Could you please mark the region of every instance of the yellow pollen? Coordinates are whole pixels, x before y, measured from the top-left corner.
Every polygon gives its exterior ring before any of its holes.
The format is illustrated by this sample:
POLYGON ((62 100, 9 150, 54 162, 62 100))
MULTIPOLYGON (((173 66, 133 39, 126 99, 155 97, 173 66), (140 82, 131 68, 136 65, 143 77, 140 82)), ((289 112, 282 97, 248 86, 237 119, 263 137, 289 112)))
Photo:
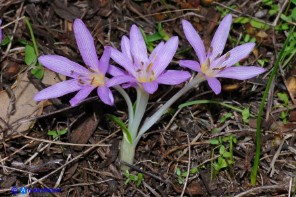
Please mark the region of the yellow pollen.
POLYGON ((90 75, 89 79, 90 79, 89 85, 90 84, 92 86, 96 87, 103 86, 105 83, 104 76, 100 74, 95 74, 97 75, 90 75))

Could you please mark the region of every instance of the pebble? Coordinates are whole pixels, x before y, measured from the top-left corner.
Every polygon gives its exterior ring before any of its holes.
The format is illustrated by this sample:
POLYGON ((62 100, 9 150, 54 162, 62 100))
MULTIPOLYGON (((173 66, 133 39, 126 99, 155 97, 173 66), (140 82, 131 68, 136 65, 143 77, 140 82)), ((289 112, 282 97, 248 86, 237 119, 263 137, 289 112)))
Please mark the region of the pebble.
POLYGON ((258 10, 260 11, 256 12, 255 17, 258 18, 263 18, 265 15, 266 17, 266 15, 268 11, 269 10, 263 9, 265 10, 258 10))

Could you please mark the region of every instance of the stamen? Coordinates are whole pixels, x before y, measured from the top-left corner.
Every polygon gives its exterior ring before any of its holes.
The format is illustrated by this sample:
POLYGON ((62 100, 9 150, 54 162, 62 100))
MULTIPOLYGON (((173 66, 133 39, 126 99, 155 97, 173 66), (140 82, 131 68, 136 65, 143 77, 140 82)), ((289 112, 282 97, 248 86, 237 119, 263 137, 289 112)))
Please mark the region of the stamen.
POLYGON ((225 69, 227 67, 225 66, 218 68, 212 68, 212 70, 220 70, 221 71, 225 69))
POLYGON ((82 79, 80 78, 79 77, 78 82, 82 85, 84 85, 84 83, 82 79))
POLYGON ((151 70, 152 64, 153 63, 150 63, 146 69, 146 72, 149 72, 150 68, 151 70))
POLYGON ((135 72, 141 72, 142 70, 143 69, 139 69, 135 72))
POLYGON ((214 60, 218 59, 221 55, 220 53, 218 54, 217 55, 214 59, 214 60))
POLYGON ((93 73, 95 73, 95 71, 88 65, 86 65, 87 69, 93 73))
POLYGON ((92 77, 90 84, 91 85, 93 85, 93 83, 95 79, 95 77, 92 77))

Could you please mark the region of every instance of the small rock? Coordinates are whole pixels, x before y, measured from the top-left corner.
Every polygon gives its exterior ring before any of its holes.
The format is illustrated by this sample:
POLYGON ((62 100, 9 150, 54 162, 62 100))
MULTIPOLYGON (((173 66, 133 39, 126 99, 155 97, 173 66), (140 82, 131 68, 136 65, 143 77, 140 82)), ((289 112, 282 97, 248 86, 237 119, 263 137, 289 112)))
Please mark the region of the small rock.
POLYGON ((268 11, 269 10, 263 9, 265 10, 258 10, 260 11, 256 12, 255 17, 258 18, 263 18, 265 15, 266 17, 266 15, 268 11))

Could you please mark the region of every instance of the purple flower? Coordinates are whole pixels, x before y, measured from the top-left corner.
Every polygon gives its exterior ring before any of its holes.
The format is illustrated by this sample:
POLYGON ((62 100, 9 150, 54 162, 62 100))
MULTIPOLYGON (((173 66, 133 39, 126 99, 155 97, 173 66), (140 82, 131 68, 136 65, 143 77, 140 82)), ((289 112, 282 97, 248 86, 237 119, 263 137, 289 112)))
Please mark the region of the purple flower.
POLYGON ((1 29, 2 20, 0 18, 0 45, 2 41, 2 27, 1 29))
POLYGON ((106 47, 102 56, 100 60, 98 60, 95 47, 93 38, 92 38, 91 34, 84 23, 79 18, 74 21, 73 27, 75 38, 82 57, 86 67, 81 66, 81 65, 70 60, 64 57, 56 55, 44 55, 39 57, 39 62, 49 69, 56 72, 72 78, 72 79, 61 82, 51 86, 41 91, 35 95, 34 100, 39 101, 46 99, 54 98, 59 97, 72 92, 78 91, 78 93, 69 101, 72 106, 76 105, 86 98, 96 87, 98 95, 103 102, 109 105, 113 105, 114 99, 111 90, 107 87, 106 83, 108 79, 105 76, 106 73, 109 67, 109 63, 111 52, 110 48, 106 47))
POLYGON ((252 78, 266 71, 262 67, 248 66, 240 66, 230 67, 232 66, 249 55, 249 54, 253 49, 256 43, 249 43, 243 44, 234 48, 228 52, 221 56, 225 46, 230 29, 231 24, 232 20, 232 16, 229 14, 222 20, 214 36, 210 47, 206 53, 205 47, 200 37, 193 27, 188 21, 184 20, 182 22, 183 27, 185 35, 187 39, 192 46, 199 60, 199 62, 191 60, 182 60, 178 62, 181 66, 189 68, 202 74, 206 79, 209 85, 213 91, 218 95, 221 91, 221 84, 217 78, 219 77, 236 79, 243 80, 252 78))
POLYGON ((185 81, 190 77, 190 73, 186 71, 169 70, 165 70, 171 61, 173 57, 176 52, 178 45, 178 37, 173 37, 166 42, 167 43, 162 42, 156 46, 148 58, 146 45, 142 35, 139 29, 136 25, 132 25, 130 33, 130 39, 125 36, 122 37, 121 44, 121 48, 122 52, 112 48, 111 53, 111 58, 117 63, 123 67, 126 71, 120 69, 113 66, 111 66, 108 72, 114 76, 108 83, 109 86, 117 85, 119 84, 128 83, 128 86, 142 86, 147 93, 152 94, 157 90, 159 84, 174 85, 179 84, 185 81))

